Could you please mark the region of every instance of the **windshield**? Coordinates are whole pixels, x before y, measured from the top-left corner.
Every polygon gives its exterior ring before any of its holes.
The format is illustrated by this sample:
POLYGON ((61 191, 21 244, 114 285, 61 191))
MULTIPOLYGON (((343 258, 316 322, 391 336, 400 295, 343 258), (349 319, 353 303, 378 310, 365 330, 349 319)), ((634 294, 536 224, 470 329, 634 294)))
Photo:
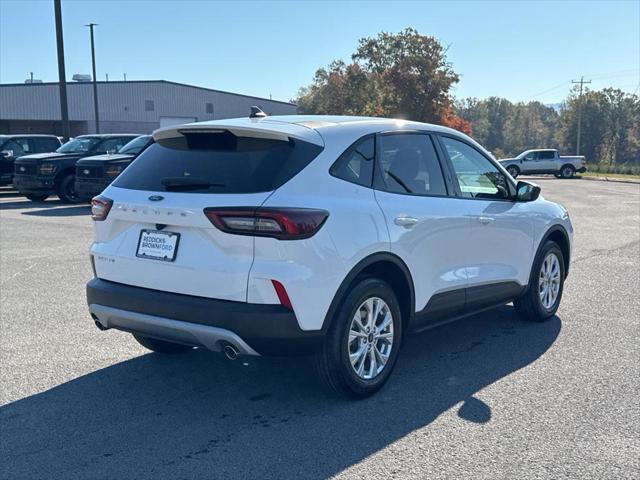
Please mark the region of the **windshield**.
POLYGON ((66 143, 55 151, 61 153, 84 153, 88 152, 94 148, 101 140, 100 138, 96 137, 81 137, 70 141, 66 143))
POLYGON ((151 138, 151 136, 145 136, 141 136, 136 138, 123 146, 118 152, 120 154, 128 154, 135 155, 139 153, 147 144, 151 138))

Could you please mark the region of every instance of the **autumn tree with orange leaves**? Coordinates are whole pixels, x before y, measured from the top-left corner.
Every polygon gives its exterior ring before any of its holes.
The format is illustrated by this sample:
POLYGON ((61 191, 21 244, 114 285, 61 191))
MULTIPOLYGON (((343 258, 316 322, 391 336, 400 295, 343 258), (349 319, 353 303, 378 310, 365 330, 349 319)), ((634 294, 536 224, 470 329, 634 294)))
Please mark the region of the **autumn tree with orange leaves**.
POLYGON ((446 50, 434 37, 421 35, 414 29, 408 28, 398 34, 380 33, 377 37, 361 39, 349 65, 339 60, 331 63, 328 67, 317 70, 312 84, 300 90, 297 101, 299 113, 310 114, 359 115, 393 117, 445 125, 471 134, 471 125, 454 114, 450 89, 460 79, 446 59, 446 50))

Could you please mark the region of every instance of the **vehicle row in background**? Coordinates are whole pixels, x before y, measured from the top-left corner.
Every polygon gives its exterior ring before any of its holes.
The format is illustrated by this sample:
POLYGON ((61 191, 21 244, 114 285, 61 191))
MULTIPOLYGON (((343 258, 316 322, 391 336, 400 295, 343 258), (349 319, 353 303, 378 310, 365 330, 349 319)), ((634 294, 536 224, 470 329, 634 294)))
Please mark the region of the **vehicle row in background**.
POLYGON ((554 149, 535 149, 525 151, 514 158, 498 160, 502 166, 506 168, 510 175, 515 179, 518 175, 537 174, 553 174, 559 178, 571 178, 576 172, 581 173, 586 172, 586 160, 584 156, 560 156, 558 151, 554 149))
POLYGON ((133 160, 153 142, 153 137, 150 135, 143 135, 136 138, 125 145, 115 154, 108 154, 85 157, 77 161, 76 166, 75 189, 77 196, 82 199, 89 199, 101 193, 133 160))
POLYGON ((36 153, 52 152, 59 148, 62 144, 60 140, 57 136, 53 135, 20 134, 18 135, 0 135, 0 186, 9 185, 13 183, 14 167, 15 160, 23 156, 36 153))
POLYGON ((52 152, 27 155, 22 156, 15 161, 13 184, 21 194, 34 201, 41 201, 53 194, 57 194, 62 201, 68 203, 75 203, 91 197, 80 196, 76 190, 76 164, 79 159, 91 156, 102 155, 108 155, 112 156, 128 143, 138 138, 138 134, 105 134, 101 135, 85 135, 77 137, 52 152))

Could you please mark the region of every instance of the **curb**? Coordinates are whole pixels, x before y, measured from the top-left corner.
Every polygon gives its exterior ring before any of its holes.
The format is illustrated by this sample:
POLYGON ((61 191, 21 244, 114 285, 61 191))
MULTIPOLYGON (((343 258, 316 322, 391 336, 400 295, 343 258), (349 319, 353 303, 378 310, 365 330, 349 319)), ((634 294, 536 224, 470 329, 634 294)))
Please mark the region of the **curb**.
POLYGON ((603 176, 605 177, 591 176, 580 176, 579 178, 586 180, 597 181, 603 181, 619 183, 636 184, 640 184, 640 179, 627 179, 615 177, 609 177, 603 176))

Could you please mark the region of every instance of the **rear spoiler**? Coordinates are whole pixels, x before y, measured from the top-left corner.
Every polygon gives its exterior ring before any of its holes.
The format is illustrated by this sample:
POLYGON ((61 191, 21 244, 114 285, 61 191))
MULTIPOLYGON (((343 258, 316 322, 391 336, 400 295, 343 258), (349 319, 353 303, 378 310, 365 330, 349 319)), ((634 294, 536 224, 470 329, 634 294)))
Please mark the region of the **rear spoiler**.
POLYGON ((277 121, 277 117, 268 117, 268 119, 235 119, 193 123, 162 128, 154 131, 153 136, 154 141, 160 141, 172 138, 179 138, 184 136, 182 132, 202 132, 229 131, 237 136, 288 141, 292 139, 297 139, 324 147, 324 141, 316 130, 297 124, 277 121))

